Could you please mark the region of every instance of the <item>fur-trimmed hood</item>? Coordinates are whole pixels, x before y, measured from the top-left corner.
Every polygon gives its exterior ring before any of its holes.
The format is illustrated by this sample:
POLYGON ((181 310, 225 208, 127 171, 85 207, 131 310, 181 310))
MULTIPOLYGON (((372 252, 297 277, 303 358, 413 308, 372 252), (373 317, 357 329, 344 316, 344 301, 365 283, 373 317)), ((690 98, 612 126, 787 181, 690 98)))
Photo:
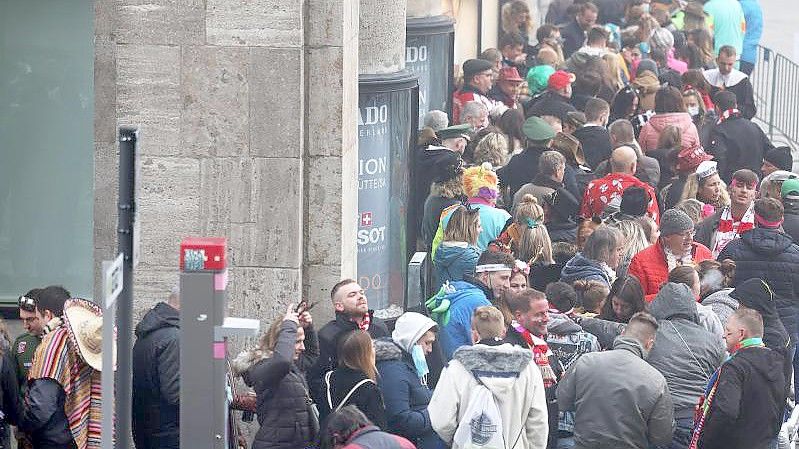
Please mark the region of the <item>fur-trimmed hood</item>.
POLYGON ((271 356, 272 355, 258 348, 240 352, 235 358, 230 361, 233 374, 237 376, 241 375, 259 362, 271 356))
POLYGON ((506 343, 498 346, 491 346, 480 344, 472 346, 463 346, 456 350, 453 356, 453 360, 461 364, 466 371, 480 378, 483 382, 494 394, 499 395, 506 393, 512 389, 521 372, 529 367, 532 361, 532 354, 530 350, 506 343))
POLYGON ((388 338, 381 338, 373 341, 375 353, 375 358, 376 362, 396 360, 402 360, 404 356, 403 350, 392 340, 388 338))

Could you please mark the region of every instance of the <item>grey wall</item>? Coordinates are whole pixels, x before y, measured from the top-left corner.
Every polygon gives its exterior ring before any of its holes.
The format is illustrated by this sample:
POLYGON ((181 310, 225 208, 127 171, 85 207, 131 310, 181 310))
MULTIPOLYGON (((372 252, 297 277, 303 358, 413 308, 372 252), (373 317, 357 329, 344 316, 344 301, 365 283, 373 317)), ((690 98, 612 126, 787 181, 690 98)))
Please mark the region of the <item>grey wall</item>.
POLYGON ((231 315, 271 320, 301 297, 323 301, 315 310, 318 322, 331 315, 328 289, 342 277, 354 277, 357 200, 357 146, 358 0, 155 0, 95 0, 95 156, 94 253, 96 264, 113 256, 116 250, 117 125, 139 126, 140 169, 139 216, 141 228, 140 264, 134 272, 136 311, 138 315, 166 296, 177 279, 178 246, 184 236, 227 236, 229 241, 231 315))

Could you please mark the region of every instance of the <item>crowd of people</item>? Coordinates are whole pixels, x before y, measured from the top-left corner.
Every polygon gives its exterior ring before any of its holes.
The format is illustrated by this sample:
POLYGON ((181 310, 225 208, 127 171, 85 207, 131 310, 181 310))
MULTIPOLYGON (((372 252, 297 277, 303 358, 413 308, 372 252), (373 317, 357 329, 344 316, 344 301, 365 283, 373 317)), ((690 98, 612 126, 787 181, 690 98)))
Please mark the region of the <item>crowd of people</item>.
MULTIPOLYGON (((272 322, 256 346, 229 361, 230 449, 244 447, 232 410, 244 411, 242 419, 258 421, 251 448, 437 449, 486 447, 512 449, 623 448, 650 449, 773 448, 793 395, 799 322, 799 185, 790 148, 774 146, 753 121, 756 105, 750 80, 763 21, 757 0, 549 0, 543 25, 535 26, 527 1, 503 1, 499 46, 461 64, 451 112, 431 111, 425 116, 413 162, 412 206, 418 210, 419 247, 432 256, 435 294, 389 323, 373 315, 363 288, 353 279, 338 281, 329 294, 336 317, 317 330, 308 303, 293 304, 272 322)), ((74 299, 60 286, 32 290, 19 298, 19 313, 27 332, 12 342, 0 334, 0 422, 2 447, 8 447, 13 424, 20 448, 99 448, 101 310, 91 302, 74 299)), ((180 291, 147 312, 136 328, 133 381, 133 436, 137 449, 179 448, 180 291)))

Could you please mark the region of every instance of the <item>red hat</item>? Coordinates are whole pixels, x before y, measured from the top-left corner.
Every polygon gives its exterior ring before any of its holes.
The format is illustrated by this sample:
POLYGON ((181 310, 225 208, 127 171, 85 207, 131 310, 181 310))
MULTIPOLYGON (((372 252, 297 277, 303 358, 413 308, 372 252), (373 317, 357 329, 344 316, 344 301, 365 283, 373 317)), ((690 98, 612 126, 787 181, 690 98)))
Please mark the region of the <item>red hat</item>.
POLYGON ((562 89, 574 82, 576 78, 574 74, 562 70, 558 70, 551 75, 548 80, 548 88, 557 90, 562 89))
POLYGON ((521 82, 525 81, 521 77, 518 71, 515 67, 503 67, 500 71, 498 81, 506 81, 521 82))
POLYGON ((693 173, 702 162, 713 159, 713 156, 705 152, 701 145, 695 144, 694 146, 682 148, 677 156, 677 170, 686 173, 693 173))

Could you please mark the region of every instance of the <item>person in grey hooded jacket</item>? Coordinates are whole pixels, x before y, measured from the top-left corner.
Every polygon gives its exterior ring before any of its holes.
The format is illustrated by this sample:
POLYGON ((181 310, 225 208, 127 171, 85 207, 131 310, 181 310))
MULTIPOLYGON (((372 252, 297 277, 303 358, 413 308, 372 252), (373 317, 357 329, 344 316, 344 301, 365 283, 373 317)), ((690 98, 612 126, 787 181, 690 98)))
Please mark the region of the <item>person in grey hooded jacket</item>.
POLYGON ((663 375, 668 383, 674 407, 674 416, 677 423, 671 447, 687 447, 690 441, 695 407, 699 398, 704 392, 709 378, 723 362, 726 354, 725 347, 720 337, 711 333, 702 326, 693 293, 686 285, 669 282, 664 285, 650 305, 649 311, 658 321, 660 325, 658 330, 656 342, 649 355, 648 362, 663 375))
POLYGON ((627 449, 644 449, 654 446, 668 444, 672 436, 673 408, 668 385, 663 376, 644 360, 655 342, 658 324, 652 316, 644 312, 639 312, 632 317, 623 334, 616 339, 612 350, 583 354, 569 369, 558 384, 557 393, 559 410, 576 411, 574 429, 575 449, 602 448, 627 449))

